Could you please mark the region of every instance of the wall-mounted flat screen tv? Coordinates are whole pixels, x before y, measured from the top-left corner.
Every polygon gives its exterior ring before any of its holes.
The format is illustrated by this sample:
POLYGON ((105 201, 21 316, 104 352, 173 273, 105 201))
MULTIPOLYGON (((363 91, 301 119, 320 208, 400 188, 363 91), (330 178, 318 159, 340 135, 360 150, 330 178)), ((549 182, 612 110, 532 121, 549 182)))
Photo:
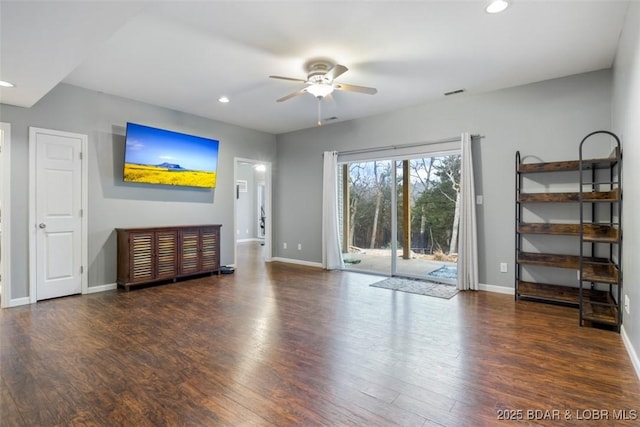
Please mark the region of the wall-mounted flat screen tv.
POLYGON ((219 141, 212 139, 170 131, 127 122, 124 167, 124 181, 128 182, 211 188, 215 188, 216 184, 219 141))

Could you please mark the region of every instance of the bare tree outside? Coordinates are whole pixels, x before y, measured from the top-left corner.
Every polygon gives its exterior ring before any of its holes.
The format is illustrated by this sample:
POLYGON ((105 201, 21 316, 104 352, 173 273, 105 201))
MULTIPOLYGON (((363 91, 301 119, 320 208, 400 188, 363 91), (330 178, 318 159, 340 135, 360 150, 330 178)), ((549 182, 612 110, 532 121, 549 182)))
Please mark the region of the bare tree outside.
MULTIPOLYGON (((459 217, 460 189, 460 155, 447 155, 435 157, 416 158, 410 160, 410 201, 401 201, 403 179, 399 178, 396 187, 399 205, 406 202, 410 203, 411 215, 410 229, 412 246, 411 250, 421 254, 433 254, 436 250, 446 254, 453 254, 457 252, 459 217)), ((396 167, 396 161, 369 161, 349 164, 349 213, 350 225, 348 242, 352 250, 372 249, 391 249, 391 212, 390 203, 393 187, 391 167, 396 167)))

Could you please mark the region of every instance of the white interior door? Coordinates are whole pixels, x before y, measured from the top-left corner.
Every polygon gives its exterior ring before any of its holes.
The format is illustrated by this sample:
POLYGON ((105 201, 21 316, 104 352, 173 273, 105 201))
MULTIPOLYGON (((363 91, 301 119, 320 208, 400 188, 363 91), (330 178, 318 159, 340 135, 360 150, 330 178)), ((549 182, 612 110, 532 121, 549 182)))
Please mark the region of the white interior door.
POLYGON ((43 129, 30 128, 30 139, 35 155, 35 186, 34 190, 35 214, 33 225, 35 229, 35 288, 36 300, 46 299, 80 293, 82 289, 82 254, 83 238, 82 209, 83 205, 82 194, 82 150, 87 136, 43 129))

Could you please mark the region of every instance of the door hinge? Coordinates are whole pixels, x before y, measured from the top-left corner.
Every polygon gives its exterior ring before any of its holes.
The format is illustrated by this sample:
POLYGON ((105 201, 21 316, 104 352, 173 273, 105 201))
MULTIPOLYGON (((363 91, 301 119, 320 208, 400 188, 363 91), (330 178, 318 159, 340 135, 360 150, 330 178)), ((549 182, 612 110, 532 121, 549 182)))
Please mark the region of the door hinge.
POLYGON ((84 272, 84 268, 82 265, 80 268, 80 273, 82 274, 84 272))
POLYGON ((79 212, 80 217, 83 217, 83 209, 80 209, 80 214, 79 212))
POLYGON ((83 157, 83 152, 79 152, 79 157, 82 161, 83 157))

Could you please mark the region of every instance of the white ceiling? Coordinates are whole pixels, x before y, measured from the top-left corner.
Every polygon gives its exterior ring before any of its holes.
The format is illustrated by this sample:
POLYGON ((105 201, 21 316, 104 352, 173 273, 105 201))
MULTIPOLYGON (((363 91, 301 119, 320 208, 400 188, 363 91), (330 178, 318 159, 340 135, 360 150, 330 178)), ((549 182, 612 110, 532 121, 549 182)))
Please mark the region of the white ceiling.
POLYGON ((0 102, 30 108, 58 83, 62 82, 275 134, 316 126, 318 101, 307 93, 278 104, 275 100, 305 86, 301 83, 267 78, 270 74, 306 78, 304 63, 311 58, 328 57, 350 69, 335 81, 378 88, 377 95, 337 92, 322 102, 322 117, 337 117, 339 121, 374 115, 444 98, 444 92, 460 89, 473 94, 611 67, 627 7, 627 1, 517 0, 503 14, 491 15, 484 12, 485 1, 374 1, 167 1, 143 2, 45 1, 0 1, 0 79, 14 82, 15 88, 0 88, 0 102), (223 94, 232 100, 226 105, 216 101, 223 94))

